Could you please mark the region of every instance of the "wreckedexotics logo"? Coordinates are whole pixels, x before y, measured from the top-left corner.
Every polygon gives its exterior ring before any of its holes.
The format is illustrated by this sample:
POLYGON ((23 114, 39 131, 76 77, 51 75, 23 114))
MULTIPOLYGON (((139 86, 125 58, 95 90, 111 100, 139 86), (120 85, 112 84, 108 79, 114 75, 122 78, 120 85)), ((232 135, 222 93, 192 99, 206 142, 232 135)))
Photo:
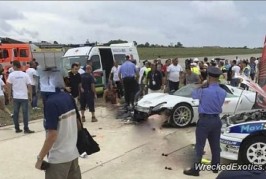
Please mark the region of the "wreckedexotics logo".
POLYGON ((223 171, 221 170, 236 171, 240 170, 249 171, 254 171, 265 170, 265 167, 262 165, 247 164, 243 165, 239 165, 236 163, 227 164, 211 165, 205 165, 201 163, 195 163, 195 166, 194 166, 196 170, 205 171, 212 171, 216 170, 223 171))

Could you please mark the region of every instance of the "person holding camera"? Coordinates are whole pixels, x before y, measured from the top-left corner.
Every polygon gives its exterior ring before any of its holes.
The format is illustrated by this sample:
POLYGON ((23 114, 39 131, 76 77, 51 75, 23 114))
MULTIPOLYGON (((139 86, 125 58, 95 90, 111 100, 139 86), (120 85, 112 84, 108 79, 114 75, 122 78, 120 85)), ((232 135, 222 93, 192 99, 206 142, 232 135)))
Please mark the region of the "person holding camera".
MULTIPOLYGON (((222 107, 226 97, 226 91, 219 86, 219 78, 222 72, 219 68, 215 67, 208 67, 207 71, 208 75, 207 81, 200 85, 199 88, 194 90, 192 94, 193 99, 199 99, 199 108, 198 106, 199 118, 196 128, 196 146, 195 144, 196 156, 192 168, 184 171, 185 176, 186 175, 199 176, 200 171, 196 168, 196 164, 200 164, 203 156, 206 139, 208 139, 210 146, 212 155, 212 159, 211 164, 216 167, 220 164, 220 137, 222 124, 219 116, 222 111, 222 107)), ((218 169, 213 171, 214 173, 218 173, 218 169)))
POLYGON ((77 117, 76 115, 74 98, 66 92, 61 91, 65 86, 63 76, 60 72, 54 72, 47 70, 46 71, 42 70, 42 73, 39 74, 41 78, 43 74, 46 77, 53 73, 53 79, 49 78, 41 81, 41 85, 44 86, 54 88, 54 91, 49 92, 45 93, 46 97, 44 103, 45 108, 44 115, 45 120, 44 125, 46 132, 46 138, 40 151, 37 156, 37 160, 35 166, 36 169, 45 170, 45 179, 81 179, 81 173, 80 168, 78 163, 79 153, 77 147, 78 130, 77 117), (48 162, 43 159, 47 156, 48 162))

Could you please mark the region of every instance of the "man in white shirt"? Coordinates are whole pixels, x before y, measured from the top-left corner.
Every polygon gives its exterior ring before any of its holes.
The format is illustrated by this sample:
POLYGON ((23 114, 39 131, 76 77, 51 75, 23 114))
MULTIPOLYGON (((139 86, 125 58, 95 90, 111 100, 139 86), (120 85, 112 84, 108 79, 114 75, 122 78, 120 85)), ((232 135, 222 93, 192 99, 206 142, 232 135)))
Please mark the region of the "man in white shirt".
POLYGON ((230 84, 232 85, 230 86, 238 87, 240 81, 238 80, 240 79, 236 77, 239 76, 240 72, 240 68, 236 63, 238 62, 235 60, 233 60, 232 65, 233 65, 232 70, 232 79, 230 84))
POLYGON ((180 77, 182 77, 183 72, 183 68, 178 64, 178 58, 176 58, 172 60, 172 64, 167 68, 167 73, 168 73, 167 75, 169 83, 169 92, 178 90, 179 89, 179 85, 180 77))
POLYGON ((28 101, 31 101, 32 99, 31 81, 29 76, 25 73, 21 71, 20 72, 21 65, 19 61, 15 60, 13 63, 14 72, 12 72, 9 76, 7 80, 8 92, 8 96, 9 102, 11 99, 11 89, 12 89, 14 109, 14 112, 13 119, 15 127, 16 133, 18 133, 22 132, 22 131, 19 126, 19 118, 18 120, 19 115, 19 111, 20 107, 22 107, 23 115, 24 129, 24 133, 28 134, 29 133, 34 133, 34 131, 31 131, 28 126, 29 115, 28 110, 28 101))
POLYGON ((119 65, 118 64, 115 60, 114 63, 114 65, 111 70, 109 77, 109 81, 111 81, 112 76, 113 78, 113 80, 112 80, 117 88, 117 92, 118 98, 121 98, 123 96, 123 92, 122 85, 120 81, 118 73, 121 66, 119 65))
POLYGON ((35 70, 36 66, 36 62, 32 61, 30 63, 30 68, 27 69, 26 72, 29 76, 31 80, 32 92, 32 100, 31 105, 33 110, 39 109, 41 109, 37 107, 38 99, 37 94, 38 80, 38 76, 39 76, 37 71, 35 70))
POLYGON ((145 83, 143 83, 144 79, 145 72, 147 69, 148 67, 149 69, 150 64, 146 59, 143 63, 144 66, 141 69, 140 67, 139 76, 138 82, 139 86, 139 91, 137 93, 135 97, 135 101, 139 101, 137 100, 144 95, 145 83))

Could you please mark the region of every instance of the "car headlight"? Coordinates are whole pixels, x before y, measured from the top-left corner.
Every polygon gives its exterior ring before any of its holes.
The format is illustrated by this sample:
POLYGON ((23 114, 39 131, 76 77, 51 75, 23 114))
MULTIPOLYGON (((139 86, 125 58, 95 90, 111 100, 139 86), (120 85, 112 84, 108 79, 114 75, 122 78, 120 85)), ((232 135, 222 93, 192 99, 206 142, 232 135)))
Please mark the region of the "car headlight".
POLYGON ((224 133, 230 133, 230 127, 226 127, 224 131, 224 133))
POLYGON ((154 107, 153 107, 151 111, 156 112, 154 111, 159 111, 161 109, 162 105, 166 104, 168 102, 164 102, 160 103, 154 107))

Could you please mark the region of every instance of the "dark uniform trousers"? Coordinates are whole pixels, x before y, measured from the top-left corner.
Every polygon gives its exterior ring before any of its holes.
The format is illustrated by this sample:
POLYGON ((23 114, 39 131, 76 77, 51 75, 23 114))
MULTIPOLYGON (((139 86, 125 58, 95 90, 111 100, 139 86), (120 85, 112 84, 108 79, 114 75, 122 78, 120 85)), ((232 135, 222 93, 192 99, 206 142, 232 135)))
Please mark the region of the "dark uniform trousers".
POLYGON ((134 105, 134 99, 136 91, 136 81, 135 77, 126 77, 124 78, 123 79, 124 91, 126 104, 129 105, 131 104, 134 105))
POLYGON ((209 142, 212 155, 212 159, 211 163, 212 165, 216 165, 220 163, 220 138, 222 123, 220 119, 219 114, 199 114, 199 119, 197 123, 196 130, 196 144, 195 148, 196 150, 196 154, 195 163, 200 163, 203 155, 205 143, 207 138, 209 142))

